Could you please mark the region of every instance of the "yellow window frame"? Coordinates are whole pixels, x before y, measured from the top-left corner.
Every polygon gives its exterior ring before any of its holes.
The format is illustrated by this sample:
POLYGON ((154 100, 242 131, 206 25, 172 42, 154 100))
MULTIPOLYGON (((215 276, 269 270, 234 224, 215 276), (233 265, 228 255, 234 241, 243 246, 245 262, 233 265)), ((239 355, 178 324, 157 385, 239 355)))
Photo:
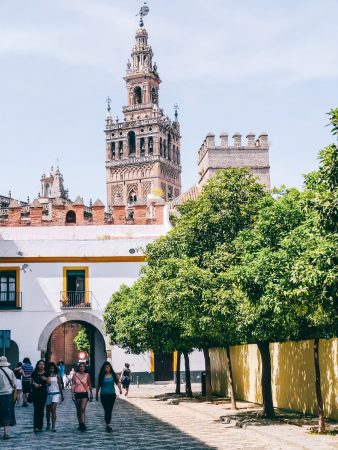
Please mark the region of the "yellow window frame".
POLYGON ((67 272, 70 271, 81 270, 85 272, 85 303, 89 303, 89 267, 87 266, 64 266, 63 269, 63 291, 62 302, 67 302, 67 272))
POLYGON ((11 271, 15 271, 16 273, 16 297, 15 295, 16 301, 16 307, 18 308, 20 307, 20 303, 19 294, 21 292, 20 287, 20 267, 16 266, 10 267, 8 266, 4 267, 0 266, 0 271, 8 272, 11 271))

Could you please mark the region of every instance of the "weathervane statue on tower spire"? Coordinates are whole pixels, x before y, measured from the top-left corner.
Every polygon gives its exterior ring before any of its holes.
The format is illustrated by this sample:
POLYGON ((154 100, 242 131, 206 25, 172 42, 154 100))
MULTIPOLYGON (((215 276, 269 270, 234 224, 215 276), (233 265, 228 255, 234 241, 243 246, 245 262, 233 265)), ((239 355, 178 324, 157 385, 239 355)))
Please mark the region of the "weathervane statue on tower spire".
POLYGON ((140 16, 140 27, 142 27, 144 26, 143 17, 147 15, 149 12, 149 8, 146 1, 145 3, 144 1, 144 5, 140 8, 140 12, 135 16, 140 16))

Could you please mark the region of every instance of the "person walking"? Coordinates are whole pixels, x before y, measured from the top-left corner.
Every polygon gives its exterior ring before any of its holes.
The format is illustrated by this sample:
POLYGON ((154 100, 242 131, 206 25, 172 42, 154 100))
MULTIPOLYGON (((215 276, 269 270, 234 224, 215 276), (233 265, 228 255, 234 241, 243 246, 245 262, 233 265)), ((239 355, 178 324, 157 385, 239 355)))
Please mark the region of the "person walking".
POLYGON ((42 432, 43 428, 44 411, 47 397, 47 385, 48 377, 46 369, 46 364, 44 360, 39 360, 32 374, 32 397, 34 409, 34 432, 42 432))
POLYGON ((61 360, 57 363, 58 371, 58 375, 60 376, 62 389, 64 389, 64 383, 65 369, 65 365, 63 361, 61 360))
POLYGON ((112 432, 112 428, 110 426, 112 416, 112 412, 116 398, 115 384, 119 387, 120 394, 122 394, 122 390, 120 382, 110 362, 106 361, 101 367, 98 379, 98 386, 96 392, 96 401, 100 400, 99 399, 99 394, 101 390, 101 401, 105 414, 106 432, 112 432))
POLYGON ((17 367, 13 370, 16 380, 16 395, 15 406, 19 406, 21 401, 22 389, 22 374, 23 376, 22 363, 20 362, 19 361, 17 367))
POLYGON ((50 418, 52 422, 52 432, 56 431, 55 425, 56 423, 56 409, 59 402, 64 400, 62 388, 61 378, 58 374, 58 370, 56 364, 51 361, 48 365, 47 395, 46 410, 46 415, 47 425, 46 430, 50 430, 50 418))
POLYGON ((125 396, 127 396, 129 392, 129 388, 131 380, 131 372, 129 363, 125 363, 125 365, 122 371, 121 375, 120 380, 122 384, 123 389, 125 389, 125 396))
POLYGON ((86 366, 84 362, 80 362, 77 367, 76 373, 73 375, 72 382, 72 398, 75 403, 77 411, 77 415, 79 424, 78 430, 83 432, 86 430, 85 419, 85 414, 88 400, 92 401, 93 397, 92 392, 92 386, 89 374, 86 371, 86 366))
POLYGON ((23 402, 22 407, 27 407, 28 406, 27 399, 31 391, 32 374, 34 369, 29 358, 25 357, 23 360, 22 368, 23 372, 22 377, 22 386, 23 398, 23 402))
POLYGON ((16 425, 14 405, 14 397, 16 394, 16 379, 13 371, 9 369, 10 364, 5 356, 1 356, 0 359, 0 427, 4 428, 3 440, 9 439, 9 427, 16 425))

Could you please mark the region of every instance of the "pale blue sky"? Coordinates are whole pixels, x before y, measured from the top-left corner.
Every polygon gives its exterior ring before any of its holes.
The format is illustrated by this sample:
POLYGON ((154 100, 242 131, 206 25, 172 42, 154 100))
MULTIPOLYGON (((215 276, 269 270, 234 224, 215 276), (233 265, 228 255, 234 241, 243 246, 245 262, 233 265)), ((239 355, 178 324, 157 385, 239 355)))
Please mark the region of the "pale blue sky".
MULTIPOLYGON (((183 189, 187 188, 197 181, 197 152, 206 134, 212 130, 217 136, 223 130, 233 133, 268 132, 271 145, 270 157, 272 185, 302 186, 302 174, 317 168, 317 151, 331 141, 325 113, 331 108, 338 106, 338 2, 334 0, 285 0, 281 1, 255 0, 149 0, 150 13, 145 20, 161 78, 160 102, 166 113, 172 115, 174 102, 179 103, 182 139, 183 189)), ((121 107, 127 102, 123 77, 138 25, 136 14, 143 1, 133 0, 0 0, 0 193, 7 194, 10 189, 14 197, 23 199, 37 197, 40 177, 58 158, 71 198, 81 195, 87 201, 99 197, 106 203, 105 182, 105 146, 104 141, 105 97, 112 97, 112 113, 122 118, 121 107)))

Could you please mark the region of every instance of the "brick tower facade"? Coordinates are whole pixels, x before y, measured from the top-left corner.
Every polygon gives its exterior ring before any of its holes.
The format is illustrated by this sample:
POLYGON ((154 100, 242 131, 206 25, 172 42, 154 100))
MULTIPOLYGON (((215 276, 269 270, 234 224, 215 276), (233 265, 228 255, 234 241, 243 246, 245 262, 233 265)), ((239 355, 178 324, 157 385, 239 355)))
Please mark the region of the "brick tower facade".
POLYGON ((180 127, 177 118, 177 109, 174 121, 165 116, 163 111, 159 106, 159 86, 161 81, 157 69, 156 63, 153 63, 153 52, 148 43, 148 34, 142 23, 136 34, 136 42, 131 54, 131 61, 128 61, 125 79, 127 91, 127 106, 123 107, 124 121, 113 120, 110 111, 110 101, 108 105, 108 112, 105 131, 106 139, 106 180, 108 209, 120 204, 129 205, 146 202, 148 195, 155 191, 158 196, 159 188, 165 201, 170 201, 180 195, 181 189, 180 127))

